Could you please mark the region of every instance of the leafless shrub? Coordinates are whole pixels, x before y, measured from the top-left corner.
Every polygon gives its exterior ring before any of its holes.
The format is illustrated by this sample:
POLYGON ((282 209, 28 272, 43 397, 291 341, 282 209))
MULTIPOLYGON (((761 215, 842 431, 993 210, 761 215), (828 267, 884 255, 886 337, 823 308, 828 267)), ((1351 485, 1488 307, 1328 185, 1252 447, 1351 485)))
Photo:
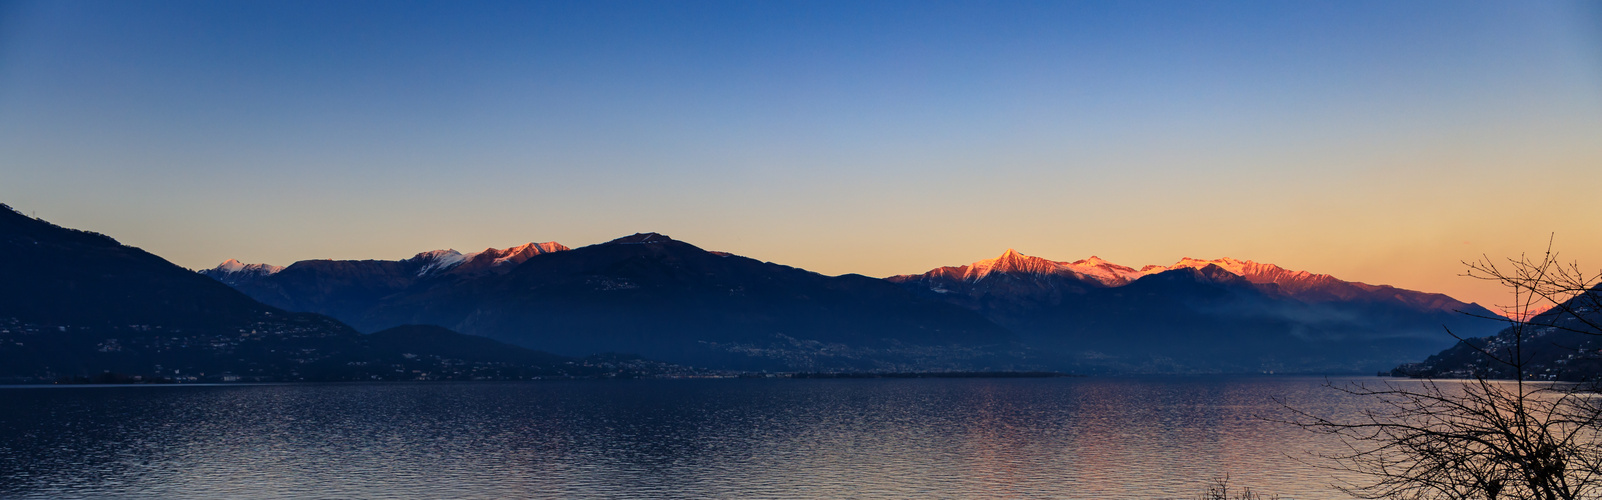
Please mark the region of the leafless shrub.
POLYGON ((1602 275, 1584 273, 1577 264, 1561 264, 1550 246, 1540 261, 1523 256, 1500 265, 1488 258, 1468 264, 1467 276, 1500 282, 1512 291, 1514 303, 1503 307, 1506 317, 1492 318, 1509 323, 1497 342, 1477 345, 1465 342, 1487 360, 1506 367, 1511 380, 1478 379, 1454 382, 1433 381, 1330 384, 1331 389, 1377 402, 1377 409, 1366 410, 1356 417, 1335 419, 1288 407, 1293 416, 1288 422, 1316 433, 1335 436, 1346 446, 1343 452, 1312 455, 1315 465, 1360 474, 1370 481, 1335 485, 1358 498, 1433 499, 1573 499, 1602 497, 1602 408, 1594 385, 1544 381, 1525 370, 1529 360, 1526 347, 1533 337, 1556 329, 1602 336, 1602 323, 1597 320, 1602 300, 1597 288, 1602 275))
POLYGON ((1379 409, 1367 410, 1354 419, 1337 421, 1295 409, 1295 424, 1314 432, 1338 437, 1347 446, 1343 452, 1315 455, 1323 466, 1368 476, 1372 482, 1336 485, 1339 489, 1360 498, 1433 499, 1561 499, 1594 498, 1602 493, 1602 440, 1597 439, 1600 413, 1592 393, 1578 390, 1576 385, 1553 382, 1497 381, 1481 379, 1456 383, 1436 382, 1331 385, 1335 390, 1379 401, 1379 409))

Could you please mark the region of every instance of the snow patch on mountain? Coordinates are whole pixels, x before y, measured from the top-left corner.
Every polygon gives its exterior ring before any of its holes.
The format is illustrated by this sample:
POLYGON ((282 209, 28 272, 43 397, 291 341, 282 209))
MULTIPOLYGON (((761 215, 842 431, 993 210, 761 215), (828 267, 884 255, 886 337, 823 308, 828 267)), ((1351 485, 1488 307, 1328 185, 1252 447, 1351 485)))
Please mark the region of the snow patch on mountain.
POLYGON ((1015 276, 1066 276, 1111 287, 1126 285, 1145 276, 1181 269, 1225 273, 1239 277, 1272 292, 1311 302, 1364 300, 1373 301, 1395 301, 1420 310, 1458 310, 1468 305, 1443 294, 1412 291, 1389 286, 1344 281, 1328 275, 1286 269, 1275 265, 1231 258, 1205 260, 1186 257, 1171 265, 1148 265, 1137 269, 1112 263, 1094 256, 1074 262, 1063 262, 1028 256, 1009 249, 999 257, 980 261, 964 266, 938 268, 921 275, 891 276, 890 281, 903 282, 932 279, 978 282, 999 273, 1015 276))
POLYGON ((201 274, 212 278, 232 286, 245 281, 249 281, 275 274, 286 268, 262 263, 246 264, 234 259, 228 259, 214 268, 197 271, 201 274))
POLYGON ((1022 254, 1013 249, 1008 249, 997 258, 981 260, 965 266, 945 267, 931 271, 929 275, 974 282, 983 280, 997 273, 1016 275, 1068 275, 1082 280, 1093 281, 1106 286, 1120 286, 1140 277, 1142 273, 1134 269, 1109 262, 1095 256, 1072 262, 1054 261, 1022 254))
POLYGON ((502 250, 488 249, 475 255, 483 255, 492 257, 490 261, 490 266, 515 265, 535 255, 567 250, 568 248, 555 242, 535 243, 532 242, 502 250))
POLYGON ((1209 260, 1203 260, 1186 257, 1171 266, 1146 266, 1143 270, 1152 273, 1185 268, 1202 269, 1210 265, 1217 266, 1250 282, 1258 284, 1276 284, 1284 291, 1294 293, 1337 284, 1346 285, 1370 290, 1377 289, 1374 285, 1352 282, 1344 282, 1329 275, 1312 273, 1305 271, 1293 271, 1271 264, 1228 258, 1209 260))
POLYGON ((466 260, 466 256, 453 249, 445 249, 419 253, 410 260, 424 262, 415 275, 421 277, 446 271, 457 266, 466 260))
POLYGON ((285 268, 282 266, 278 266, 262 263, 246 264, 234 259, 228 259, 210 271, 222 274, 228 274, 245 273, 265 275, 275 274, 285 268))
POLYGON ((1069 264, 1074 271, 1082 275, 1090 277, 1105 285, 1114 286, 1125 284, 1139 278, 1143 274, 1132 268, 1112 263, 1095 256, 1073 262, 1069 264))
POLYGON ((539 243, 532 242, 517 246, 504 249, 488 248, 482 251, 467 254, 461 267, 464 272, 473 272, 506 268, 520 264, 532 257, 538 255, 569 250, 569 248, 554 241, 539 243))
POLYGON ((568 250, 569 248, 553 241, 540 243, 532 242, 517 246, 503 249, 487 248, 481 251, 464 254, 453 249, 429 251, 417 254, 411 260, 424 262, 415 275, 419 277, 431 276, 453 271, 470 273, 514 266, 536 255, 568 250))

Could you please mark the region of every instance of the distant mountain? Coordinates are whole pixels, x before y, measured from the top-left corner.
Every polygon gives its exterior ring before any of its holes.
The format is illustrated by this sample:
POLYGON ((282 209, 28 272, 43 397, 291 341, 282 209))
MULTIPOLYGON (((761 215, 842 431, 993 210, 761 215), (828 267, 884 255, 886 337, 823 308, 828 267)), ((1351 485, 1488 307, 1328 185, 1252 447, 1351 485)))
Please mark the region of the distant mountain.
POLYGON ((215 268, 200 271, 201 274, 211 277, 231 286, 256 281, 281 271, 285 267, 266 264, 245 264, 230 258, 215 268))
POLYGON ((1529 318, 1524 328, 1524 339, 1521 346, 1509 321, 1501 324, 1508 326, 1494 335, 1480 337, 1466 335, 1463 341, 1430 356, 1421 362, 1401 364, 1391 371, 1391 375, 1421 378, 1469 378, 1478 377, 1510 379, 1517 375, 1513 367, 1492 361, 1485 352, 1508 360, 1518 356, 1525 360, 1525 377, 1534 380, 1551 379, 1577 381, 1594 381, 1602 376, 1602 284, 1578 295, 1558 306, 1547 309, 1529 318))
POLYGON ((888 278, 916 293, 966 307, 1019 334, 1028 345, 1056 355, 1059 365, 1085 370, 1135 372, 1369 372, 1434 351, 1450 343, 1441 326, 1449 325, 1460 331, 1484 331, 1487 326, 1455 311, 1489 315, 1489 310, 1442 295, 1343 281, 1327 276, 1234 259, 1207 261, 1186 258, 1171 266, 1146 266, 1138 270, 1094 258, 1065 263, 1022 255, 1010 249, 1001 256, 964 266, 939 268, 923 274, 888 278))
POLYGON ((1148 265, 1138 269, 1109 262, 1094 256, 1074 262, 1054 261, 1022 254, 1008 248, 1001 256, 962 266, 938 268, 921 275, 895 276, 887 279, 900 283, 920 282, 934 288, 957 283, 978 283, 993 274, 1067 280, 1084 285, 1112 287, 1123 286, 1145 276, 1178 269, 1202 269, 1213 265, 1260 286, 1266 292, 1310 302, 1364 301, 1371 302, 1391 302, 1422 311, 1462 311, 1476 313, 1490 313, 1477 305, 1460 302, 1443 294, 1414 291, 1387 286, 1344 281, 1328 275, 1288 270, 1275 265, 1227 258, 1208 260, 1185 258, 1170 266, 1148 265))
MULTIPOLYGON (((555 242, 530 243, 504 249, 487 248, 483 251, 463 254, 453 249, 436 250, 419 253, 409 259, 398 261, 338 261, 324 260, 302 261, 309 266, 316 266, 318 262, 340 262, 344 263, 369 262, 394 263, 409 271, 409 275, 420 278, 447 274, 468 275, 490 272, 503 272, 535 255, 568 250, 569 248, 555 242)), ((204 275, 229 283, 264 279, 287 268, 266 264, 245 264, 233 259, 228 259, 214 268, 199 271, 204 275)))
MULTIPOLYGON (((518 345, 572 355, 602 352, 634 352, 654 359, 722 368, 796 370, 910 370, 1003 368, 1020 364, 1019 357, 1002 351, 1016 348, 1012 334, 965 309, 919 298, 894 284, 858 275, 832 277, 724 253, 709 252, 659 234, 644 232, 589 247, 534 255, 507 272, 395 283, 379 290, 361 290, 327 270, 298 263, 273 276, 279 289, 239 288, 270 303, 331 296, 334 289, 353 299, 331 308, 332 300, 312 303, 364 330, 411 323, 436 324, 518 345), (298 267, 318 271, 290 281, 298 267), (347 288, 323 285, 337 282, 347 288)), ((383 275, 405 274, 403 268, 383 275)))
MULTIPOLYGON (((0 204, 0 378, 11 380, 43 380, 78 377, 95 381, 108 372, 120 373, 118 380, 334 380, 504 378, 629 375, 667 367, 642 360, 565 358, 424 326, 367 337, 328 316, 291 312, 262 304, 216 280, 186 270, 153 255, 100 234, 63 228, 19 213, 0 204)), ((234 276, 250 272, 261 274, 270 268, 229 265, 234 276)))
MULTIPOLYGON (((215 268, 199 272, 229 285, 266 304, 289 310, 319 313, 341 318, 357 318, 380 299, 425 282, 464 279, 484 275, 504 273, 533 256, 569 249, 555 242, 531 243, 505 249, 491 248, 465 255, 455 250, 437 250, 419 253, 411 258, 397 261, 373 260, 306 260, 284 267, 256 264, 243 265, 231 259, 215 268)), ((394 325, 373 326, 356 325, 366 331, 394 325)))
POLYGON ((1353 302, 1388 303, 1418 311, 1463 312, 1480 315, 1491 315, 1490 311, 1476 304, 1462 302, 1443 294, 1414 291, 1389 286, 1343 281, 1328 275, 1288 270, 1275 265, 1226 258, 1213 260, 1199 260, 1186 257, 1174 265, 1165 267, 1147 266, 1141 272, 1148 273, 1184 268, 1202 268, 1208 266, 1217 266, 1252 283, 1264 286, 1265 291, 1307 302, 1353 302))
POLYGON ((486 272, 507 272, 513 267, 536 255, 569 250, 569 248, 555 242, 535 243, 531 242, 520 246, 497 250, 490 248, 483 251, 465 255, 461 264, 449 270, 457 275, 476 274, 486 272))
POLYGON ((1004 274, 1017 276, 1056 277, 1095 283, 1105 286, 1121 286, 1148 273, 1107 262, 1095 256, 1075 262, 1059 262, 1021 254, 1012 249, 1007 249, 1002 255, 994 259, 988 259, 962 266, 938 268, 920 276, 898 276, 891 279, 895 281, 909 281, 921 278, 933 283, 977 282, 993 274, 1004 274))
POLYGON ((720 252, 710 252, 656 233, 641 233, 578 249, 535 245, 463 255, 450 251, 427 252, 405 261, 304 261, 254 280, 233 280, 234 287, 270 305, 331 315, 367 332, 411 323, 434 324, 519 345, 571 355, 625 350, 668 361, 724 368, 817 371, 837 370, 1046 369, 1113 372, 1202 373, 1229 372, 1370 373, 1428 355, 1450 344, 1441 326, 1472 334, 1490 334, 1495 330, 1456 311, 1490 315, 1490 311, 1440 295, 1356 282, 1249 261, 1183 259, 1173 265, 1132 268, 1093 257, 1067 263, 1007 251, 994 259, 881 280, 855 275, 833 277, 720 252))

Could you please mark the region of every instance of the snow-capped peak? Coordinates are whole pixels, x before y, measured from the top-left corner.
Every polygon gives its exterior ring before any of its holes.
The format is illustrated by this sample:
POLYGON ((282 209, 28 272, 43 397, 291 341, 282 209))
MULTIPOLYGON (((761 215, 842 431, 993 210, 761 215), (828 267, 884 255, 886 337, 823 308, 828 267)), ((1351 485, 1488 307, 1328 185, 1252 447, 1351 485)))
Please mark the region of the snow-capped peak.
MULTIPOLYGON (((1180 269, 1208 270, 1210 266, 1258 285, 1266 285, 1265 290, 1309 301, 1340 300, 1353 300, 1364 297, 1382 297, 1386 300, 1398 300, 1418 309, 1450 311, 1465 305, 1445 295, 1410 291, 1387 286, 1344 281, 1329 275, 1286 269, 1276 265, 1231 258, 1207 260, 1186 257, 1171 265, 1147 265, 1138 270, 1109 262, 1096 256, 1073 262, 1062 262, 1024 255, 1012 249, 1008 249, 996 258, 978 261, 968 265, 941 267, 920 275, 893 276, 887 279, 899 283, 931 280, 951 280, 977 283, 997 273, 1012 275, 1057 275, 1098 282, 1107 287, 1117 287, 1129 284, 1145 276, 1180 269)), ((931 289, 937 293, 948 293, 938 281, 934 281, 931 289)))
POLYGON ((246 264, 234 259, 227 259, 211 271, 227 274, 231 274, 244 272, 268 275, 276 273, 284 269, 284 267, 271 265, 262 263, 250 264, 246 264))
POLYGON ((1093 280, 1107 286, 1116 286, 1124 284, 1140 276, 1140 272, 1130 268, 1111 263, 1094 256, 1074 262, 1063 262, 1025 255, 1009 248, 996 258, 983 260, 959 268, 962 279, 970 281, 981 280, 994 273, 1047 275, 1048 274, 1069 274, 1080 278, 1093 280))
POLYGON ((1255 268, 1263 266, 1251 261, 1243 261, 1231 258, 1224 258, 1209 260, 1194 259, 1189 257, 1184 257, 1175 264, 1166 268, 1168 270, 1184 268, 1202 269, 1210 265, 1215 265, 1233 274, 1244 276, 1248 273, 1248 268, 1255 268))
POLYGON ((1227 258, 1204 260, 1185 257, 1172 266, 1147 266, 1142 270, 1147 274, 1182 268, 1202 269, 1210 265, 1214 265, 1254 283, 1277 283, 1283 285, 1301 282, 1329 280, 1334 279, 1327 275, 1316 274, 1305 271, 1291 271, 1272 264, 1267 264, 1246 260, 1227 258))
MULTIPOLYGON (((494 258, 490 265, 495 266, 520 263, 531 256, 565 250, 569 248, 554 242, 537 243, 531 242, 519 246, 497 251, 500 255, 494 258)), ((486 252, 496 251, 493 249, 487 249, 486 252)))
POLYGON ((227 259, 214 269, 231 273, 241 271, 246 265, 234 259, 227 259))
POLYGON ((245 264, 233 259, 228 259, 214 268, 197 271, 201 274, 212 278, 232 286, 245 282, 272 275, 282 271, 285 267, 259 263, 255 264, 245 264))
POLYGON ((1333 279, 1328 276, 1284 269, 1274 265, 1230 258, 1207 260, 1186 257, 1171 265, 1148 265, 1137 269, 1110 262, 1097 256, 1071 262, 1056 261, 1025 255, 1009 248, 996 258, 978 261, 966 266, 942 268, 931 272, 943 276, 972 282, 982 280, 995 273, 1018 275, 1071 275, 1078 278, 1098 282, 1105 286, 1116 287, 1130 283, 1144 276, 1182 268, 1205 269, 1209 266, 1216 266, 1229 273, 1240 276, 1254 283, 1274 283, 1292 289, 1300 289, 1320 284, 1333 279))
POLYGON ((471 272, 502 268, 509 268, 523 262, 536 255, 569 250, 569 248, 554 241, 539 243, 532 242, 517 246, 504 249, 488 248, 482 251, 468 254, 464 256, 464 263, 460 266, 466 272, 471 272))
POLYGON ((972 280, 982 279, 993 273, 1036 274, 1049 274, 1060 270, 1065 263, 1057 262, 1022 254, 1013 249, 1009 248, 996 258, 978 261, 969 266, 965 277, 972 280))
POLYGON ((1282 285, 1295 282, 1319 281, 1330 277, 1301 271, 1290 271, 1274 265, 1230 258, 1203 260, 1186 257, 1171 266, 1149 265, 1136 269, 1110 262, 1095 256, 1072 262, 1062 262, 1024 255, 1013 249, 1007 249, 999 257, 978 261, 967 266, 949 268, 948 275, 956 275, 967 281, 979 281, 995 273, 1022 274, 1070 274, 1085 279, 1093 280, 1107 286, 1120 286, 1131 282, 1143 276, 1182 268, 1204 269, 1211 265, 1256 283, 1278 283, 1282 285))
POLYGON ((453 249, 436 250, 419 253, 410 260, 426 262, 415 274, 420 277, 450 269, 462 263, 466 258, 463 254, 453 249))

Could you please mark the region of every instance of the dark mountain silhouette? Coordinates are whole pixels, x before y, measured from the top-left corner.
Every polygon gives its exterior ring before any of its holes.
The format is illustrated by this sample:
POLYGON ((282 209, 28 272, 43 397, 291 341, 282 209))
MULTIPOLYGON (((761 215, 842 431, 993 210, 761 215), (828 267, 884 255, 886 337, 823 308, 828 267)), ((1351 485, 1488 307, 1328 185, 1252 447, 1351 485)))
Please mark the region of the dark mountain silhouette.
POLYGON ((9 207, 0 205, 0 286, 0 317, 13 318, 23 322, 93 328, 111 328, 148 324, 174 328, 217 328, 260 320, 274 310, 221 283, 184 270, 156 256, 97 233, 67 229, 17 213, 9 207))
POLYGON ((329 314, 367 332, 410 323, 441 324, 462 332, 571 355, 623 350, 678 362, 737 369, 835 370, 1032 369, 1133 372, 1324 372, 1370 373, 1435 352, 1451 343, 1441 326, 1472 334, 1495 331, 1457 311, 1488 315, 1490 311, 1440 295, 1360 283, 1248 261, 1184 259, 1171 266, 1125 267, 1093 257, 1075 262, 1057 262, 1008 251, 998 258, 883 281, 852 274, 834 277, 699 248, 655 233, 642 233, 575 250, 527 252, 519 264, 471 273, 455 251, 427 252, 405 261, 303 261, 275 273, 235 264, 219 276, 259 300, 291 309, 329 314))
POLYGON ((27 380, 97 376, 107 372, 123 373, 113 380, 203 379, 210 380, 350 380, 441 378, 523 378, 543 376, 587 376, 630 375, 675 368, 651 362, 615 357, 589 360, 560 357, 429 327, 411 327, 368 337, 331 318, 317 314, 288 312, 258 302, 220 282, 173 265, 163 259, 100 234, 64 228, 20 214, 0 204, 0 377, 27 380))
POLYGON ((371 276, 404 276, 410 271, 400 263, 367 262, 314 265, 299 262, 274 275, 276 289, 240 288, 271 303, 279 293, 287 304, 309 304, 295 297, 319 297, 304 309, 325 312, 369 331, 407 323, 436 324, 514 344, 571 355, 605 352, 632 352, 656 359, 726 368, 818 370, 939 369, 1010 368, 1021 361, 999 351, 1014 347, 1012 334, 965 309, 922 299, 891 283, 858 275, 825 276, 799 269, 701 249, 656 233, 644 233, 578 249, 534 255, 506 272, 387 282, 371 276))
POLYGON ((297 262, 285 268, 263 264, 243 264, 231 259, 216 267, 199 272, 231 286, 266 304, 289 310, 320 313, 344 319, 358 317, 379 300, 425 282, 457 280, 507 272, 534 255, 569 250, 557 242, 526 244, 505 249, 489 249, 464 255, 454 250, 437 250, 420 253, 411 258, 397 261, 373 260, 310 260, 297 262))
POLYGON ((1508 326, 1492 335, 1480 337, 1465 336, 1463 341, 1430 356, 1421 362, 1402 364, 1391 371, 1391 375, 1421 378, 1469 378, 1478 377, 1510 379, 1515 377, 1514 367, 1493 361, 1485 353, 1493 354, 1504 359, 1522 358, 1526 362, 1525 373, 1527 379, 1551 379, 1575 381, 1595 380, 1602 375, 1602 284, 1528 319, 1524 329, 1524 340, 1521 347, 1509 322, 1484 321, 1489 324, 1508 326))
POLYGON ((512 346, 483 337, 462 334, 434 325, 403 325, 370 334, 368 340, 376 354, 403 356, 407 353, 425 352, 447 358, 476 360, 505 363, 540 364, 558 364, 574 360, 571 358, 512 346))
POLYGON ((1452 342, 1441 327, 1446 324, 1462 331, 1485 331, 1485 325, 1453 309, 1490 315, 1490 311, 1440 295, 1341 281, 1325 275, 1285 270, 1276 266, 1226 259, 1205 262, 1187 258, 1174 266, 1148 266, 1139 271, 1093 258, 1071 263, 1028 257, 1008 249, 1002 256, 965 266, 940 268, 924 274, 889 278, 920 295, 960 305, 1012 330, 1060 367, 1127 372, 1371 372, 1436 351, 1452 342))
POLYGON ((1492 315, 1490 311, 1477 304, 1462 302, 1443 294, 1414 291, 1386 285, 1375 285, 1341 280, 1329 275, 1289 270, 1273 265, 1227 258, 1212 260, 1203 260, 1184 258, 1174 265, 1163 268, 1159 266, 1148 266, 1142 270, 1147 272, 1185 268, 1200 268, 1216 265, 1257 285, 1271 295, 1289 297, 1305 303, 1331 303, 1338 302, 1382 305, 1389 308, 1417 312, 1465 313, 1472 315, 1492 315))

